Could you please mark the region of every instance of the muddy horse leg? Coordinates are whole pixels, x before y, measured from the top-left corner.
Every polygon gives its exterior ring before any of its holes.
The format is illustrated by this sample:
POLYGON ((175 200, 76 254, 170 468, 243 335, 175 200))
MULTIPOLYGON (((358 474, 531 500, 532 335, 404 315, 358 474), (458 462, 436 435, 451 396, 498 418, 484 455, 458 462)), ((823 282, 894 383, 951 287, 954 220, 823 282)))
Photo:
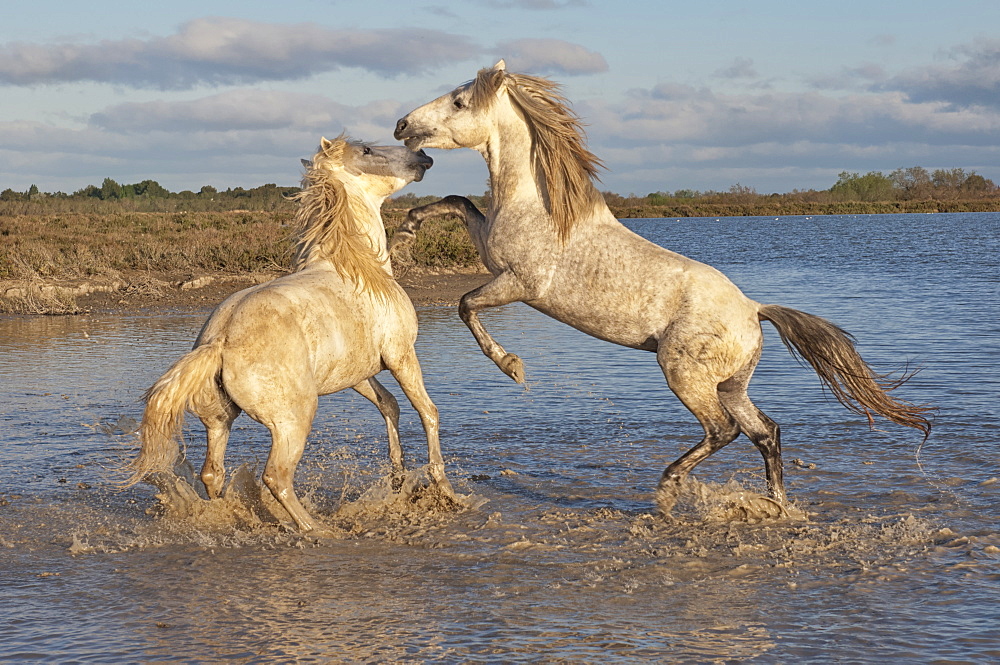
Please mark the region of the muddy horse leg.
POLYGON ((401 483, 404 472, 404 458, 398 428, 400 411, 396 398, 380 383, 373 376, 367 380, 353 387, 356 391, 376 405, 385 420, 388 439, 388 452, 392 468, 393 484, 401 483))
POLYGON ((263 475, 263 481, 274 497, 290 515, 301 532, 308 532, 314 530, 317 524, 301 504, 293 488, 294 474, 305 448, 306 441, 316 409, 317 401, 315 395, 306 414, 300 414, 298 418, 282 421, 273 420, 263 422, 271 432, 272 444, 263 475))
POLYGON ((425 220, 432 217, 441 217, 453 215, 462 219, 468 229, 473 225, 482 224, 485 218, 475 205, 467 198, 455 195, 450 195, 436 202, 408 210, 407 218, 397 229, 388 244, 388 250, 390 254, 398 245, 411 243, 425 220))
POLYGON ((220 498, 225 479, 224 457, 232 425, 242 410, 222 391, 213 385, 211 393, 197 397, 194 401, 194 410, 206 429, 207 446, 205 460, 200 474, 200 478, 210 499, 220 498))
POLYGON ((676 357, 668 360, 667 354, 660 351, 657 356, 670 388, 681 401, 698 419, 705 432, 703 439, 666 468, 658 485, 656 496, 657 507, 663 515, 669 515, 679 495, 684 480, 698 464, 733 441, 741 431, 736 421, 724 408, 718 395, 716 381, 710 377, 695 363, 676 362, 676 357))
POLYGON ((445 472, 445 467, 440 447, 439 432, 439 411, 426 392, 421 370, 415 351, 410 347, 398 358, 386 359, 386 365, 419 415, 426 435, 428 452, 429 471, 432 479, 447 497, 454 498, 455 494, 445 472))
POLYGON ((747 386, 757 358, 749 366, 736 375, 719 385, 719 396, 725 408, 736 420, 743 431, 758 449, 764 460, 766 479, 770 498, 782 505, 786 502, 786 496, 783 479, 783 469, 779 425, 771 419, 754 405, 747 394, 747 386))

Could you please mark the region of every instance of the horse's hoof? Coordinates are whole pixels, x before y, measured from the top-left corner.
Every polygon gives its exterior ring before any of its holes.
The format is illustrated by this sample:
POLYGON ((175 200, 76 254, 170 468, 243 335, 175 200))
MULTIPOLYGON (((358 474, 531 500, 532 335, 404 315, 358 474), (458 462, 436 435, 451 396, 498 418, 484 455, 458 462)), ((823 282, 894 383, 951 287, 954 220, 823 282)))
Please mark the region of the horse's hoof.
POLYGON ((524 363, 516 354, 507 354, 499 364, 500 369, 517 383, 525 383, 524 363))
POLYGON ((331 539, 339 538, 342 535, 325 526, 318 526, 306 534, 311 538, 314 538, 318 540, 331 539))
POLYGON ((658 513, 660 517, 667 518, 671 517, 672 510, 678 499, 679 493, 679 485, 662 485, 657 489, 655 501, 658 513))
POLYGON ((755 514, 763 518, 776 519, 788 516, 788 511, 782 502, 772 498, 763 496, 757 496, 750 500, 750 506, 754 509, 755 514))

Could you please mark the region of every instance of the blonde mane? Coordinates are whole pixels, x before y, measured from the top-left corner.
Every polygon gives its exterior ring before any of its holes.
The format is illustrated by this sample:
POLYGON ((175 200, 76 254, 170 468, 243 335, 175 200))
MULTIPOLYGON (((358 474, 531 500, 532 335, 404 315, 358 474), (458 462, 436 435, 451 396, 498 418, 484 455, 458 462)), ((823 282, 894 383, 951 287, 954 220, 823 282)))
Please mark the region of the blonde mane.
POLYGON ((293 253, 292 270, 296 272, 319 260, 329 260, 341 276, 354 282, 358 288, 380 297, 386 297, 393 292, 391 276, 386 272, 371 239, 360 228, 358 219, 374 214, 363 200, 349 192, 336 172, 329 169, 328 165, 343 165, 344 152, 349 140, 342 134, 333 141, 325 141, 313 158, 302 179, 301 191, 290 197, 299 204, 294 220, 296 231, 296 242, 293 253))
POLYGON ((522 112, 532 137, 532 157, 535 171, 543 176, 543 191, 548 211, 561 239, 567 239, 575 221, 587 215, 604 200, 593 182, 598 179, 598 171, 604 167, 601 161, 587 149, 581 119, 568 107, 568 102, 560 93, 560 85, 544 78, 487 68, 480 71, 472 83, 471 104, 474 108, 488 110, 496 100, 496 94, 502 84, 507 82, 507 91, 513 103, 522 112))

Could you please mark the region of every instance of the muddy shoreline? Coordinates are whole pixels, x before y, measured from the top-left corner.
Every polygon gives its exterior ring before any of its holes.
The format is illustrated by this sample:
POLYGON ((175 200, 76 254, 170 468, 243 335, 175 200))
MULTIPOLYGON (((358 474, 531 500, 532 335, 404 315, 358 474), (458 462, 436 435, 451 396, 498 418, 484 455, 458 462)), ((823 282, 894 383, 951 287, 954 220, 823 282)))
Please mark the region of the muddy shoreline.
MULTIPOLYGON (((0 282, 0 299, 39 302, 38 308, 17 307, 13 313, 56 314, 78 314, 183 309, 212 309, 228 296, 242 289, 279 277, 282 273, 276 271, 236 274, 207 272, 170 274, 145 272, 110 278, 44 283, 0 282), (61 308, 56 303, 69 304, 61 308)), ((475 269, 460 268, 456 269, 411 269, 397 279, 415 305, 456 305, 463 294, 487 282, 490 274, 475 269)))

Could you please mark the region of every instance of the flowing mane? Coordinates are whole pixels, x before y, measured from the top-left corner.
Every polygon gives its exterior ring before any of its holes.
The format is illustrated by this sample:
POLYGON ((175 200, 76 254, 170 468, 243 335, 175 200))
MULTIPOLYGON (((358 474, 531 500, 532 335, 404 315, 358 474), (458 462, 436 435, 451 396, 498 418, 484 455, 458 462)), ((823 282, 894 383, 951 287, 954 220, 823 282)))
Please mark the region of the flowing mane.
POLYGON ((487 109, 496 101, 496 93, 505 82, 512 102, 523 114, 532 136, 532 157, 535 170, 542 175, 544 182, 543 194, 550 215, 561 238, 567 238, 576 220, 589 214, 593 207, 604 201, 594 183, 603 164, 586 146, 582 122, 561 94, 559 84, 545 78, 488 68, 479 71, 475 80, 471 84, 471 103, 474 107, 487 109))
POLYGON ((296 231, 296 242, 293 253, 292 270, 296 272, 319 260, 329 260, 341 276, 354 282, 359 289, 384 297, 391 293, 391 278, 384 268, 371 239, 360 228, 358 221, 362 216, 370 216, 374 213, 356 194, 352 194, 338 175, 344 171, 330 170, 329 165, 343 166, 343 154, 349 140, 342 135, 331 142, 325 141, 308 166, 302 180, 301 190, 290 198, 299 204, 294 220, 296 231))

